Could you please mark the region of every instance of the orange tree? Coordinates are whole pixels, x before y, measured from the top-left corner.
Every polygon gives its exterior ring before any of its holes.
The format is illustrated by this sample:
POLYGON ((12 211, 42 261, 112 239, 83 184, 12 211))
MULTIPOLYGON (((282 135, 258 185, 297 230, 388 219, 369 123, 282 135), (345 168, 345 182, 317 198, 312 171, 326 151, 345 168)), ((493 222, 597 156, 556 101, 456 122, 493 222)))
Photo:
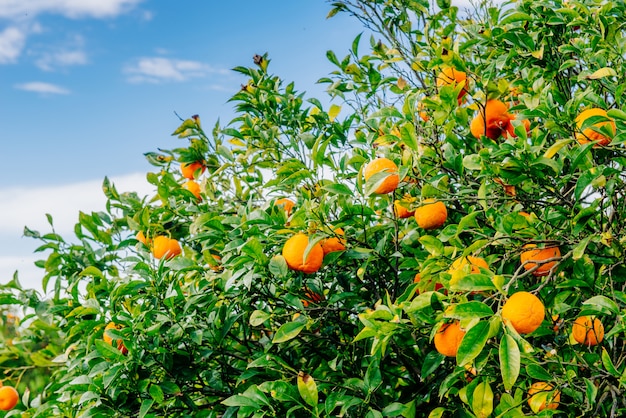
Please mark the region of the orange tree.
POLYGON ((24 399, 12 414, 26 416, 375 417, 458 417, 577 416, 623 416, 626 367, 623 344, 626 223, 624 58, 624 4, 620 2, 520 1, 495 7, 484 2, 465 12, 442 0, 434 7, 424 0, 333 1, 330 14, 347 13, 362 21, 370 37, 368 44, 359 34, 343 59, 329 51, 327 57, 337 68, 319 81, 327 86, 333 105, 308 97, 270 72, 268 56, 254 56, 254 66, 234 68, 246 81, 232 99, 237 115, 229 124, 205 132, 197 116, 184 120, 174 132, 179 145, 145 155, 156 168, 146 179, 156 187, 153 197, 120 192, 105 179, 106 209, 80 214, 74 239, 28 231, 50 255, 39 264, 45 269, 44 285, 54 290, 47 300, 14 286, 3 288, 4 305, 25 305, 23 337, 45 331, 53 342, 41 356, 53 372, 35 400, 24 399), (425 222, 396 214, 395 203, 425 222), (364 177, 369 162, 384 158, 392 163, 379 164, 364 177))

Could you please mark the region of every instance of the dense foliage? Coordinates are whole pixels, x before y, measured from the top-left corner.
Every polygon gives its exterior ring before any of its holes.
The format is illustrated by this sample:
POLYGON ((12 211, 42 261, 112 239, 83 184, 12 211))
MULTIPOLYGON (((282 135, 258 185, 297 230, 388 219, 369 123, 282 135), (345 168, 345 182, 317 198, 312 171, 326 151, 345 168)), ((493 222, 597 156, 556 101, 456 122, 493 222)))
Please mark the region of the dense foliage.
POLYGON ((332 101, 310 98, 272 73, 269 56, 255 56, 252 66, 234 68, 246 82, 232 98, 238 116, 229 123, 205 132, 197 115, 181 122, 172 149, 146 153, 156 171, 146 174, 155 191, 152 197, 120 192, 106 179, 103 186, 108 202, 101 212, 81 213, 72 239, 26 229, 26 234, 41 241, 43 282, 51 297, 21 289, 17 278, 2 287, 0 302, 9 310, 21 305, 22 322, 4 330, 0 360, 7 379, 23 393, 22 402, 6 416, 62 416, 327 417, 458 417, 577 416, 623 416, 626 412, 625 312, 626 186, 625 170, 626 5, 616 1, 519 1, 496 6, 482 3, 465 12, 442 0, 433 5, 424 0, 347 0, 333 2, 330 14, 347 13, 362 21, 367 32, 356 37, 347 55, 327 52, 336 69, 322 80, 332 101), (289 268, 282 245, 297 232, 308 235, 304 258, 329 239, 335 238, 345 248, 324 254, 322 268, 309 274, 289 268), (427 206, 430 198, 446 204, 447 218, 441 227, 420 228, 413 217, 401 218, 394 202, 408 211, 427 206), (538 297, 546 312, 537 329, 518 327, 512 317, 532 318, 538 314, 511 303, 503 319, 503 304, 522 290, 538 297), (365 166, 379 156, 398 165, 399 187, 387 195, 374 192, 394 173, 383 171, 364 179, 365 166), (589 315, 603 323, 603 338, 593 329, 598 344, 576 342, 571 329, 580 315, 589 315), (434 348, 442 325, 457 321, 464 336, 449 358, 434 348), (181 243, 181 255, 154 257, 155 238, 164 235, 181 243), (488 99, 508 106, 507 119, 490 132, 488 99), (557 251, 542 261, 528 262, 528 244, 557 251), (190 176, 200 185, 199 196, 180 171, 181 163, 202 163, 190 176), (466 74, 466 80, 443 81, 441 74, 450 68, 466 74), (589 107, 608 111, 583 120, 577 116, 589 107), (474 126, 485 135, 475 135, 471 123, 481 113, 485 118, 474 126), (293 200, 294 208, 276 203, 283 197, 293 200), (533 386, 541 395, 532 401, 527 392, 533 386), (604 146, 592 141, 605 136, 611 141, 604 146), (480 265, 465 261, 467 256, 483 259, 480 265))

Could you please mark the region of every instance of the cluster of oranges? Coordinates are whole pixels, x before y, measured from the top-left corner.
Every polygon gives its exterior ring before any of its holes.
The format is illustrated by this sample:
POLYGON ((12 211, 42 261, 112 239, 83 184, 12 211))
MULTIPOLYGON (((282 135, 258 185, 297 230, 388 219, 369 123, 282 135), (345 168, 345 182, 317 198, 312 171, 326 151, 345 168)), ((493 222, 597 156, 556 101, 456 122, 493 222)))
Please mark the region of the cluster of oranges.
POLYGON ((340 227, 333 230, 334 236, 329 237, 310 245, 310 241, 309 236, 303 233, 298 233, 287 240, 283 247, 282 254, 290 270, 299 271, 307 274, 311 274, 317 272, 322 267, 324 258, 328 253, 346 250, 344 232, 340 227))

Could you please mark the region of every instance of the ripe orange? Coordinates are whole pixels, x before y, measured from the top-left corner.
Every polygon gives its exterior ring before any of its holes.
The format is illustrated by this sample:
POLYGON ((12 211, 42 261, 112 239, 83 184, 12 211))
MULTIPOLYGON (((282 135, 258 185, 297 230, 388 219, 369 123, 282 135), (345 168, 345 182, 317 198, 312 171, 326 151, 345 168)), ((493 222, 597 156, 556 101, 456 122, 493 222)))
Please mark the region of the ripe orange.
POLYGON ((306 286, 305 287, 305 297, 302 301, 304 308, 308 307, 310 303, 316 304, 324 300, 324 298, 323 294, 319 294, 313 291, 306 286))
POLYGON ((119 351, 121 351, 124 355, 128 353, 128 351, 124 344, 122 340, 118 340, 114 341, 112 337, 108 334, 107 330, 116 329, 118 330, 123 328, 122 326, 114 323, 115 322, 111 322, 106 325, 103 336, 103 341, 108 344, 117 347, 119 351))
POLYGON ((334 231, 335 234, 340 236, 331 237, 321 241, 321 246, 325 255, 331 252, 342 251, 346 250, 345 243, 345 238, 341 238, 344 236, 344 231, 340 228, 336 228, 334 231))
POLYGON ((480 268, 489 269, 489 265, 483 258, 471 256, 466 256, 458 259, 453 262, 448 271, 451 275, 455 272, 464 268, 465 266, 470 265, 471 267, 470 274, 476 274, 480 273, 480 268))
POLYGON ((17 391, 14 387, 10 386, 2 386, 0 389, 0 410, 7 411, 13 409, 17 404, 19 400, 19 395, 17 391))
POLYGON ((153 239, 152 245, 152 252, 154 257, 158 259, 164 257, 168 260, 178 255, 182 252, 179 242, 175 239, 172 239, 166 236, 158 236, 153 239))
POLYGON ((544 261, 553 258, 560 257, 561 255, 559 247, 537 248, 535 244, 528 244, 523 247, 529 249, 529 250, 521 252, 520 259, 526 271, 533 269, 539 264, 539 267, 531 273, 538 277, 548 275, 550 271, 557 263, 557 261, 552 261, 546 262, 544 261))
POLYGON ((148 246, 149 245, 151 241, 147 239, 143 231, 139 231, 136 235, 136 239, 144 245, 148 246))
POLYGON ((308 274, 314 273, 320 269, 323 262, 324 252, 321 245, 318 243, 313 246, 309 252, 305 261, 304 254, 309 242, 309 237, 302 233, 300 233, 293 236, 286 241, 282 250, 282 254, 286 261, 289 268, 296 271, 301 271, 308 274))
POLYGON ((464 72, 456 69, 452 67, 447 67, 442 70, 437 77, 436 83, 437 87, 442 87, 448 85, 455 87, 459 84, 465 83, 463 89, 459 92, 458 97, 458 102, 461 103, 462 98, 467 92, 467 74, 464 72))
POLYGON ((381 157, 372 161, 365 167, 364 176, 366 181, 375 174, 381 172, 390 173, 377 188, 373 193, 384 194, 392 192, 398 187, 399 182, 398 167, 394 162, 387 158, 381 157))
POLYGON ((428 230, 439 228, 447 221, 447 210, 445 204, 432 198, 424 200, 423 205, 419 207, 415 210, 414 216, 419 227, 428 230))
POLYGON ((504 320, 508 320, 516 331, 521 334, 526 334, 531 333, 537 329, 545 318, 545 307, 539 298, 531 293, 525 291, 521 291, 510 296, 503 306, 501 315, 504 320))
POLYGON ((509 127, 511 116, 508 112, 508 106, 499 100, 488 100, 486 103, 484 108, 480 108, 477 116, 472 121, 470 125, 471 134, 478 139, 483 135, 494 140, 500 137, 509 127))
POLYGON ((608 125, 614 136, 616 132, 616 127, 615 122, 611 119, 594 124, 592 127, 588 127, 581 131, 584 122, 589 118, 595 116, 601 116, 608 118, 607 113, 604 109, 596 108, 592 108, 582 111, 576 118, 577 129, 582 132, 576 132, 576 139, 581 145, 593 141, 597 141, 594 145, 594 147, 605 146, 611 142, 612 138, 604 135, 594 130, 608 125))
POLYGON ((604 327, 602 323, 598 318, 591 316, 580 316, 575 321, 572 328, 572 334, 574 339, 579 343, 589 347, 594 346, 602 342, 604 335, 604 327))
POLYGON ((419 117, 423 120, 421 121, 427 122, 430 118, 430 117, 427 111, 423 109, 425 108, 425 107, 423 103, 421 101, 418 105, 418 111, 419 117))
POLYGON ((200 161, 189 163, 181 163, 180 167, 183 177, 190 179, 194 179, 195 175, 198 169, 200 174, 204 173, 206 166, 200 161))
POLYGON ((536 382, 531 385, 528 391, 529 398, 528 403, 534 413, 536 414, 545 409, 551 409, 553 410, 558 408, 560 400, 560 391, 554 389, 552 385, 546 382, 536 382))
POLYGON ((198 201, 202 200, 201 194, 201 190, 200 186, 197 182, 193 180, 190 180, 185 183, 184 182, 183 188, 187 189, 189 191, 196 197, 198 201))
POLYGON ((458 321, 454 321, 456 322, 443 324, 434 336, 434 344, 437 351, 444 356, 455 357, 462 340, 466 332, 462 330, 458 321))
POLYGON ((401 201, 395 199, 393 207, 394 213, 397 218, 408 218, 414 216, 415 210, 410 210, 405 206, 409 206, 414 199, 404 199, 401 201))
POLYGON ((290 216, 292 210, 295 205, 295 201, 294 203, 291 199, 286 198, 282 198, 275 201, 275 206, 277 206, 282 207, 284 211, 287 218, 290 216))

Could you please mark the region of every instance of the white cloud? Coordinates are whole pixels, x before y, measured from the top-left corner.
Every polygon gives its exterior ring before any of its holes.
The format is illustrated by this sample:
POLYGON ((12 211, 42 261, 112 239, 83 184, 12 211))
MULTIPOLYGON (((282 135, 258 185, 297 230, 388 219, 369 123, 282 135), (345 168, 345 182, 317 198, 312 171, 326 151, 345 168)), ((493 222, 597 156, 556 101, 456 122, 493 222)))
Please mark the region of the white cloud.
POLYGON ((16 85, 15 86, 16 89, 32 92, 43 94, 58 94, 65 95, 70 93, 70 91, 60 86, 54 84, 42 82, 29 82, 16 85))
POLYGON ((59 14, 71 18, 89 17, 98 18, 108 18, 117 16, 128 11, 144 0, 26 0, 2 0, 0 3, 0 17, 14 19, 30 18, 42 14, 59 14))
POLYGON ((196 61, 172 59, 161 57, 144 57, 139 59, 134 63, 125 67, 124 71, 128 76, 128 82, 139 83, 145 82, 152 83, 157 83, 171 81, 179 82, 188 80, 194 78, 204 77, 210 74, 227 74, 228 70, 218 69, 206 64, 196 61))
POLYGON ((49 53, 45 53, 36 61, 36 65, 41 69, 45 71, 52 71, 56 68, 77 65, 83 65, 87 64, 88 60, 85 52, 81 50, 64 50, 66 51, 61 51, 49 53))
POLYGON ((0 64, 12 63, 16 61, 24 47, 26 39, 26 32, 16 27, 9 27, 0 32, 0 64))
MULTIPOLYGON (((46 212, 52 216, 55 232, 71 242, 73 238, 73 229, 78 220, 79 210, 86 213, 105 210, 106 198, 102 191, 102 180, 93 180, 78 183, 46 187, 32 187, 0 189, 0 211, 3 215, 0 219, 0 283, 7 283, 13 276, 14 272, 18 269, 18 277, 24 287, 40 289, 43 272, 33 265, 34 261, 46 258, 46 254, 33 254, 34 249, 41 244, 38 240, 23 237, 24 227, 44 233, 50 232, 51 228, 46 219, 46 212)), ((119 192, 136 191, 140 197, 154 194, 154 186, 148 183, 143 172, 116 177, 111 177, 111 181, 119 192)))

